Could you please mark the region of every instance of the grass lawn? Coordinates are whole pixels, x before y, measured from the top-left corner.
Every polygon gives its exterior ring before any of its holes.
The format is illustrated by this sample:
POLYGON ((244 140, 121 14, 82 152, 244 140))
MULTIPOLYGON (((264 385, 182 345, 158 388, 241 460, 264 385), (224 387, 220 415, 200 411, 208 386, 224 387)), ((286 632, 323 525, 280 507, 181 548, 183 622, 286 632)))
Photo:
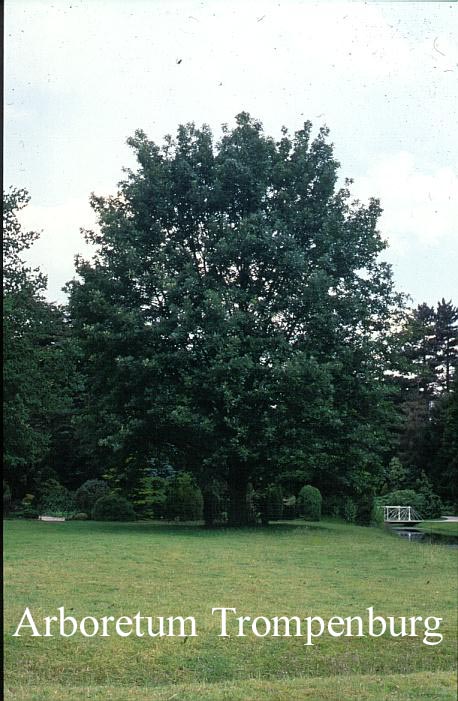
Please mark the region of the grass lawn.
POLYGON ((5 521, 5 698, 25 700, 164 701, 171 698, 186 701, 309 700, 455 700, 456 613, 456 552, 448 547, 405 542, 382 530, 361 528, 334 522, 277 524, 263 530, 206 531, 197 527, 147 523, 124 524, 84 522, 48 523, 33 521, 5 521), (234 636, 220 639, 218 622, 211 614, 211 607, 236 607, 238 616, 333 616, 366 616, 369 606, 380 616, 440 616, 443 642, 434 646, 424 645, 421 637, 333 638, 326 633, 311 646, 304 645, 305 638, 234 636), (42 617, 56 615, 59 605, 78 620, 86 616, 133 616, 139 611, 146 616, 195 616, 198 638, 101 637, 31 637, 27 631, 20 637, 11 637, 28 605, 42 633, 42 617))
POLYGON ((447 536, 458 536, 458 521, 446 521, 442 522, 432 521, 424 521, 415 526, 420 530, 425 531, 429 533, 442 535, 447 536))

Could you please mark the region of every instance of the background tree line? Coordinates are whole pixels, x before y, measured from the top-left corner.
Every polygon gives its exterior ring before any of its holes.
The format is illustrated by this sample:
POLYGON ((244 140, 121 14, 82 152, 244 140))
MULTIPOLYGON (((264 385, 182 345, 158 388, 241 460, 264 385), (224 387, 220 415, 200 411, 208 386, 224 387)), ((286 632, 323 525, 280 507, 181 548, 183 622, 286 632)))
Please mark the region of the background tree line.
POLYGON ((68 306, 51 305, 44 299, 45 277, 25 265, 21 255, 37 236, 20 228, 16 214, 29 200, 26 192, 11 189, 4 197, 4 303, 5 467, 4 502, 23 500, 26 494, 45 503, 51 489, 75 491, 87 480, 103 480, 116 494, 130 498, 140 515, 174 517, 172 502, 193 491, 208 524, 223 518, 233 526, 273 518, 287 510, 306 484, 322 493, 324 511, 369 523, 374 496, 411 488, 456 504, 457 432, 457 308, 443 299, 434 309, 424 304, 412 311, 394 288, 390 267, 379 259, 385 245, 376 227, 381 208, 375 198, 366 205, 350 200, 349 182, 337 189, 338 168, 324 128, 312 139, 310 122, 291 136, 285 128, 278 142, 264 134, 261 124, 243 112, 217 143, 208 127, 182 126, 159 147, 139 130, 129 142, 139 162, 110 198, 92 197, 100 229, 85 234, 97 251, 91 261, 76 260, 78 278, 67 284, 68 306))

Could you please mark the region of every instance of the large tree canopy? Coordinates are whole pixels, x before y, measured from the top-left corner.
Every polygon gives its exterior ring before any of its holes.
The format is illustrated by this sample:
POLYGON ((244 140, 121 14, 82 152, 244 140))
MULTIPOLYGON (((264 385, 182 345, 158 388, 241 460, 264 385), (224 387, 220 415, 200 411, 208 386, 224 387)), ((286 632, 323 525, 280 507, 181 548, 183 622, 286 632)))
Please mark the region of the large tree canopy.
POLYGON ((390 369, 391 333, 400 301, 394 292, 389 267, 378 258, 385 245, 376 229, 381 207, 375 199, 365 205, 351 201, 348 187, 336 188, 338 166, 325 128, 312 140, 310 122, 292 136, 284 128, 279 142, 265 135, 260 123, 242 113, 216 144, 209 127, 180 126, 175 140, 168 136, 160 148, 139 130, 129 142, 140 164, 135 172, 129 171, 116 196, 92 199, 101 230, 86 233, 98 250, 93 262, 79 260, 76 267, 81 279, 70 284, 70 312, 82 344, 88 381, 86 400, 80 419, 99 459, 132 480, 151 458, 167 457, 176 467, 191 469, 202 483, 216 476, 227 481, 231 495, 231 521, 241 523, 246 519, 245 496, 249 481, 260 487, 272 481, 312 482, 325 491, 361 492, 378 481, 382 455, 388 450, 393 419, 387 399, 386 371, 390 369))

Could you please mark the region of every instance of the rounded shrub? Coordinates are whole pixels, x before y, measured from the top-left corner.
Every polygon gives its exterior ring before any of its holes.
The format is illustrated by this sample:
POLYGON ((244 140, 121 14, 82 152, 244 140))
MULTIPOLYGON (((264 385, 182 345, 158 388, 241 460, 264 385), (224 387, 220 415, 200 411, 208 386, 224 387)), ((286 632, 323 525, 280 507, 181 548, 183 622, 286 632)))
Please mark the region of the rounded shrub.
POLYGON ((191 521, 202 519, 203 513, 203 498, 202 493, 192 477, 189 473, 183 472, 178 474, 168 483, 165 509, 167 518, 174 520, 191 521))
POLYGON ((75 500, 77 508, 82 512, 90 514, 94 506, 96 501, 102 497, 107 495, 110 491, 108 485, 105 481, 97 479, 91 479, 83 483, 78 489, 75 494, 75 500))
POLYGON ((75 511, 75 502, 73 494, 69 490, 54 479, 48 479, 40 485, 38 501, 38 509, 41 514, 59 516, 67 516, 75 511))
POLYGON ((96 501, 92 510, 92 519, 98 521, 132 521, 136 520, 136 515, 132 505, 127 499, 117 494, 107 494, 109 495, 103 496, 96 501))
POLYGON ((320 491, 316 488, 310 485, 305 485, 300 491, 298 497, 298 511, 300 516, 309 521, 318 521, 321 519, 322 499, 320 491))
POLYGON ((87 513, 83 512, 79 512, 81 513, 77 513, 72 516, 72 520, 77 520, 79 521, 88 520, 89 517, 87 513))

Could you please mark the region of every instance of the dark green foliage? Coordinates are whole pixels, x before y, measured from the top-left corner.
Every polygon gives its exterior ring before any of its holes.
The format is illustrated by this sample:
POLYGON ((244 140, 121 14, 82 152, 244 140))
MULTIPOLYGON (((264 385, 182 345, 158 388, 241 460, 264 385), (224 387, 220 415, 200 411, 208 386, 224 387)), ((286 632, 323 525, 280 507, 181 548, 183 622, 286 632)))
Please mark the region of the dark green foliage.
POLYGON ((116 494, 109 494, 98 499, 94 505, 91 516, 93 520, 100 521, 132 521, 136 520, 136 515, 132 505, 127 499, 120 495, 116 494))
POLYGON ((434 461, 434 468, 436 472, 440 476, 435 483, 436 487, 441 495, 454 503, 458 511, 458 373, 456 373, 454 379, 453 390, 450 394, 446 405, 444 408, 444 417, 443 430, 437 454, 434 461))
POLYGON ((14 515, 16 518, 33 519, 37 519, 40 514, 38 509, 30 504, 25 504, 17 510, 15 510, 14 515))
POLYGON ((290 495, 283 498, 283 509, 282 518, 286 520, 291 520, 296 518, 296 514, 297 508, 296 504, 297 500, 295 495, 290 495))
POLYGON ((432 492, 429 497, 424 499, 423 517, 427 519, 433 519, 440 518, 442 515, 444 510, 444 506, 440 496, 432 492))
POLYGON ((196 484, 193 477, 188 473, 183 472, 176 475, 167 485, 167 493, 165 509, 166 517, 169 519, 184 521, 193 521, 202 519, 203 515, 203 498, 201 490, 196 484))
POLYGON ((22 230, 17 217, 18 212, 28 204, 29 198, 25 190, 13 190, 3 195, 3 216, 4 238, 3 260, 4 282, 3 302, 4 404, 4 458, 5 472, 14 495, 18 493, 25 487, 27 475, 31 465, 37 463, 45 454, 50 436, 40 421, 40 407, 48 402, 49 379, 42 365, 44 357, 43 348, 46 344, 49 308, 42 296, 46 283, 44 276, 33 271, 24 264, 21 256, 32 244, 39 234, 22 230))
POLYGON ((165 514, 167 497, 167 479, 156 476, 151 478, 150 486, 151 484, 150 502, 154 518, 165 518, 165 514))
POLYGON ((139 477, 135 485, 129 490, 125 490, 132 502, 135 510, 139 517, 146 519, 159 519, 166 518, 167 489, 170 478, 156 475, 148 468, 138 472, 139 477))
POLYGON ((310 122, 292 136, 284 129, 279 142, 265 135, 260 123, 241 112, 232 131, 226 128, 216 144, 208 127, 180 126, 175 140, 168 136, 163 146, 156 145, 140 130, 129 141, 138 159, 138 171, 129 171, 116 196, 92 198, 101 229, 87 234, 99 251, 93 262, 78 261, 79 280, 71 283, 70 310, 84 357, 88 394, 79 421, 99 460, 124 474, 126 457, 134 457, 132 476, 153 456, 161 456, 193 474, 201 485, 217 478, 229 484, 229 524, 248 523, 253 515, 247 500, 248 484, 277 482, 281 474, 293 475, 299 485, 310 478, 325 491, 357 489, 367 476, 379 479, 394 420, 385 373, 391 362, 390 334, 400 299, 393 293, 390 269, 378 258, 385 245, 376 229, 381 207, 374 199, 366 206, 352 203, 348 188, 336 189, 338 167, 325 128, 313 138, 310 122))
POLYGON ((14 518, 37 519, 39 515, 39 511, 36 504, 36 499, 35 495, 27 493, 22 500, 13 502, 11 514, 14 518))
POLYGON ((431 482, 423 471, 415 484, 415 489, 422 501, 421 514, 425 519, 439 518, 442 514, 443 506, 442 502, 439 496, 434 493, 431 482))
POLYGON ((341 515, 342 505, 344 497, 342 495, 334 494, 323 494, 322 511, 322 515, 329 516, 335 518, 339 518, 341 515))
POLYGON ((352 523, 356 521, 358 516, 358 508, 354 500, 350 497, 347 496, 342 499, 341 515, 345 521, 352 523))
POLYGON ((167 477, 158 475, 156 470, 154 470, 149 467, 143 470, 138 472, 139 478, 135 487, 128 490, 129 497, 133 504, 136 512, 141 518, 150 519, 161 519, 166 517, 167 488, 170 479, 176 473, 172 470, 169 475, 167 470, 162 474, 168 474, 167 477))
POLYGON ((356 522, 358 509, 356 501, 357 497, 344 494, 331 494, 333 495, 323 497, 323 503, 322 510, 324 515, 336 518, 341 518, 348 522, 352 523, 356 522))
POLYGON ((149 469, 145 460, 140 461, 139 456, 135 453, 120 457, 116 462, 105 469, 102 475, 102 479, 107 482, 111 491, 121 494, 129 498, 129 500, 138 502, 142 510, 150 508, 146 504, 147 496, 150 485, 149 480, 151 476, 151 469, 149 469))
POLYGON ((271 484, 267 489, 266 501, 267 503, 267 516, 269 520, 280 520, 283 515, 283 493, 280 485, 271 484))
POLYGON ((88 480, 79 487, 75 494, 75 500, 77 508, 86 513, 91 513, 95 503, 98 499, 108 494, 110 490, 108 484, 102 480, 95 479, 91 480, 88 480))
POLYGON ((431 483, 424 472, 416 482, 414 491, 413 489, 398 490, 388 493, 377 499, 377 503, 382 505, 401 506, 412 506, 420 515, 424 519, 438 518, 442 515, 443 507, 442 501, 438 495, 434 493, 431 483))
POLYGON ((415 309, 411 310, 401 335, 403 355, 406 361, 405 368, 409 376, 403 379, 405 397, 421 398, 426 406, 435 394, 436 377, 435 373, 437 345, 435 335, 435 309, 423 303, 415 309))
MULTIPOLYGON (((8 488, 4 494, 4 510, 30 490, 38 500, 19 507, 69 513, 75 507, 66 489, 106 475, 111 489, 128 496, 142 518, 165 518, 173 509, 167 497, 168 479, 155 469, 164 464, 190 472, 199 485, 226 485, 206 490, 204 520, 238 525, 278 518, 282 505, 272 485, 281 482, 289 495, 311 481, 326 495, 325 511, 364 523, 370 520, 370 495, 412 486, 422 499, 423 516, 439 515, 442 500, 458 503, 458 405, 456 369, 458 354, 458 308, 443 299, 436 306, 418 305, 397 335, 403 312, 401 299, 394 292, 389 267, 379 260, 384 244, 377 230, 379 202, 352 203, 348 187, 336 190, 338 167, 325 128, 313 138, 310 122, 292 136, 284 129, 278 142, 264 134, 261 123, 241 112, 232 131, 226 127, 218 143, 207 127, 183 126, 160 147, 139 130, 129 142, 138 159, 138 171, 128 171, 115 197, 91 199, 101 227, 87 235, 99 250, 93 262, 78 261, 79 281, 71 282, 69 311, 45 301, 46 276, 27 267, 22 257, 38 234, 22 231, 17 214, 30 200, 24 189, 4 193, 4 464, 8 488), (61 484, 49 491, 49 478, 61 484)), ((99 492, 77 506, 89 514, 99 492)), ((295 506, 285 503, 284 516, 293 517, 295 506)))
POLYGON ((252 483, 249 482, 244 495, 237 489, 230 488, 230 492, 229 507, 229 523, 234 526, 243 525, 256 525, 258 521, 258 511, 257 494, 252 483), (244 512, 244 518, 240 520, 239 515, 244 512))
POLYGON ((393 457, 390 461, 386 473, 386 491, 392 491, 404 488, 407 477, 407 472, 398 457, 393 457))
POLYGON ((434 489, 444 501, 450 501, 458 506, 458 373, 455 374, 449 393, 445 394, 436 404, 433 409, 430 422, 427 428, 427 432, 431 448, 426 471, 434 489))
POLYGON ((358 525, 365 526, 371 526, 376 519, 375 514, 376 507, 375 502, 375 492, 369 485, 365 491, 355 496, 356 510, 356 516, 355 521, 358 525))
POLYGON ((217 523, 222 521, 223 517, 222 509, 223 503, 221 496, 221 489, 219 483, 213 482, 202 489, 203 499, 203 518, 207 527, 211 527, 217 523))
POLYGON ((140 519, 153 519, 158 514, 155 514, 153 509, 154 495, 150 476, 145 472, 145 474, 139 478, 137 486, 132 490, 129 491, 128 495, 131 500, 136 513, 140 519))
POLYGON ((440 387, 447 393, 451 391, 453 379, 458 362, 458 308, 453 305, 451 301, 446 302, 444 298, 437 305, 435 320, 436 357, 435 366, 436 373, 440 387))
POLYGON ((261 521, 264 525, 273 520, 280 520, 283 515, 283 495, 281 485, 270 484, 262 492, 258 493, 258 507, 260 514, 261 521))
POLYGON ((298 497, 298 514, 306 520, 313 521, 318 521, 321 519, 322 499, 320 491, 316 488, 310 485, 305 485, 300 491, 298 497))
POLYGON ((11 503, 12 499, 11 490, 8 484, 4 479, 3 481, 3 514, 6 515, 8 514, 11 507, 11 503))
POLYGON ((403 490, 398 490, 388 493, 377 499, 377 503, 381 505, 400 506, 412 506, 422 517, 423 515, 422 511, 424 504, 423 497, 415 491, 411 489, 405 489, 403 490))
POLYGON ((14 498, 19 497, 39 481, 40 472, 46 467, 58 467, 59 479, 68 478, 72 468, 71 456, 77 452, 76 446, 65 455, 57 449, 64 443, 63 425, 67 423, 67 435, 71 434, 68 424, 73 408, 72 398, 74 371, 73 348, 69 338, 69 326, 63 309, 45 301, 46 278, 40 271, 29 269, 23 259, 24 253, 38 237, 38 233, 22 231, 17 213, 27 205, 29 197, 26 191, 13 189, 3 195, 4 250, 3 254, 4 276, 3 302, 4 402, 4 470, 14 498), (59 463, 58 457, 68 457, 70 462, 59 463), (67 466, 68 472, 61 474, 62 464, 67 466))
POLYGON ((457 499, 458 469, 458 450, 457 445, 458 419, 453 417, 453 406, 458 401, 456 397, 456 370, 458 354, 458 308, 443 299, 436 308, 423 304, 412 312, 403 332, 404 373, 398 378, 400 389, 400 407, 403 413, 404 421, 400 437, 399 456, 407 470, 406 486, 413 486, 424 472, 432 484, 432 489, 444 499, 457 499))
POLYGON ((65 516, 69 515, 74 512, 76 508, 75 497, 69 490, 54 479, 49 479, 42 483, 40 487, 40 491, 37 498, 39 512, 44 515, 65 516))

